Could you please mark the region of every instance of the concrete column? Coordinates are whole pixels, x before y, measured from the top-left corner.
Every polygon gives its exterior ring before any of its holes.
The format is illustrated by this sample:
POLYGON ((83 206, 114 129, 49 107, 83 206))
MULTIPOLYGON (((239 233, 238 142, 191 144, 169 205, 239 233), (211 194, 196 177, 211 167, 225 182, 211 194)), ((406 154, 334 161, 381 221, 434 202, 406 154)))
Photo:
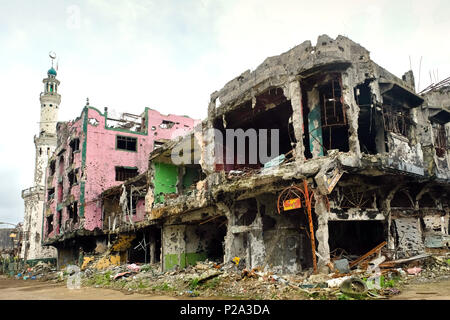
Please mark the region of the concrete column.
POLYGON ((233 245, 234 236, 232 232, 232 228, 234 225, 234 219, 232 214, 230 208, 223 203, 220 202, 216 204, 217 208, 224 213, 227 219, 227 232, 225 237, 224 254, 224 263, 230 262, 233 257, 232 247, 233 245))
POLYGON ((150 257, 149 262, 150 264, 154 264, 155 262, 155 252, 156 240, 154 235, 151 231, 150 233, 150 237, 149 250, 150 257))
POLYGON ((203 170, 206 174, 210 174, 214 172, 215 166, 215 140, 213 124, 213 120, 215 112, 216 106, 215 100, 212 96, 208 109, 208 118, 206 128, 206 130, 203 130, 202 139, 201 143, 202 143, 200 164, 203 170))
POLYGON ((293 112, 292 117, 294 132, 297 141, 294 152, 295 159, 298 161, 304 161, 304 156, 303 133, 304 133, 303 126, 303 117, 302 94, 299 80, 293 80, 288 84, 290 100, 293 112))
POLYGON ((341 73, 342 79, 342 95, 344 103, 343 107, 346 114, 347 120, 349 127, 349 151, 356 154, 359 159, 361 155, 358 134, 358 123, 359 113, 360 109, 356 102, 354 94, 354 81, 352 77, 352 69, 348 72, 341 73))
POLYGON ((163 264, 163 270, 168 270, 173 268, 177 265, 180 267, 184 267, 185 263, 179 260, 184 256, 186 246, 185 239, 185 225, 165 225, 162 229, 162 236, 163 258, 162 256, 163 264))
POLYGON ((328 219, 329 213, 327 209, 326 201, 325 196, 315 194, 316 203, 315 206, 315 212, 317 216, 318 226, 316 231, 315 236, 318 242, 317 251, 320 256, 317 263, 319 272, 324 273, 328 273, 328 269, 327 264, 330 260, 330 252, 328 240, 329 240, 328 219))

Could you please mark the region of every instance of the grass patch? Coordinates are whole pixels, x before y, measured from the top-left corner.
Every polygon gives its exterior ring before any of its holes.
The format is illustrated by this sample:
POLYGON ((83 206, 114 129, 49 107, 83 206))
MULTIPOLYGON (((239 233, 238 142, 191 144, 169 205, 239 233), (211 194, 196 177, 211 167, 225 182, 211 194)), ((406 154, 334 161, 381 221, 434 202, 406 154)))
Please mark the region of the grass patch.
POLYGON ((216 288, 219 284, 220 283, 220 279, 217 277, 215 278, 210 280, 204 283, 202 287, 206 289, 212 289, 216 288))
POLYGON ((111 276, 112 272, 110 271, 108 271, 103 274, 98 274, 94 275, 94 277, 88 281, 88 284, 92 285, 107 286, 111 284, 111 276))
POLYGON ((152 287, 152 289, 162 291, 171 291, 175 289, 173 288, 169 285, 170 284, 165 283, 157 285, 156 285, 152 287))
POLYGON ((149 265, 146 265, 142 266, 140 270, 143 272, 146 272, 153 271, 152 267, 149 265))
POLYGON ((198 278, 194 278, 190 280, 189 285, 190 290, 194 290, 195 289, 199 286, 199 280, 198 278))

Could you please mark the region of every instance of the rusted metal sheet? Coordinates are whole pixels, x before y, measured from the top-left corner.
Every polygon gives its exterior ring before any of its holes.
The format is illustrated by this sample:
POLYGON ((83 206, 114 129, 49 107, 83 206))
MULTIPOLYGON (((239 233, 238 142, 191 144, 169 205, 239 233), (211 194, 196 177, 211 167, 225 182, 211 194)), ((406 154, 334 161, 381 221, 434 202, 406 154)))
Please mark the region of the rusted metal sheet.
POLYGON ((368 258, 372 255, 380 251, 387 243, 388 242, 384 241, 383 242, 365 254, 349 264, 349 267, 352 268, 355 266, 356 266, 368 258))

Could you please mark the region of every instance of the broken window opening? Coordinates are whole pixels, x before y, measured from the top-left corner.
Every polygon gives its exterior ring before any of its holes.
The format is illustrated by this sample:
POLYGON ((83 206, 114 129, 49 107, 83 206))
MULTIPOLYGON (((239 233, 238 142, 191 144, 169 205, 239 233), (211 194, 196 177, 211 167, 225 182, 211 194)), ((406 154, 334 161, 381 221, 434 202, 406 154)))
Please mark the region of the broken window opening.
POLYGON ((239 154, 238 145, 242 142, 234 135, 234 153, 232 163, 216 164, 216 171, 224 170, 226 171, 244 169, 244 168, 257 169, 263 167, 266 160, 260 158, 260 142, 262 138, 261 134, 264 134, 267 142, 267 157, 274 158, 282 154, 286 154, 290 153, 297 142, 295 136, 292 124, 289 122, 292 115, 292 109, 291 102, 285 98, 282 88, 273 88, 257 96, 255 105, 252 108, 252 101, 248 101, 225 115, 224 119, 222 118, 217 118, 214 123, 214 128, 220 130, 223 135, 223 159, 226 163, 227 155, 226 147, 228 144, 226 130, 231 129, 235 130, 242 129, 244 133, 251 132, 247 130, 255 130, 256 135, 256 139, 252 139, 246 135, 244 145, 245 154, 239 154), (276 133, 272 130, 278 130, 278 153, 276 154, 276 146, 272 146, 272 137, 276 133), (250 155, 250 145, 255 148, 257 154, 250 155), (244 163, 238 163, 238 158, 242 158, 244 163), (266 131, 259 132, 262 129, 266 129, 266 131), (261 160, 265 160, 263 164, 261 160))
POLYGON ((50 169, 50 176, 53 176, 55 173, 56 161, 54 160, 53 159, 50 163, 49 167, 50 169))
POLYGON ((198 233, 201 238, 203 236, 207 238, 205 251, 207 256, 210 261, 216 261, 222 263, 224 255, 224 239, 226 235, 227 229, 227 220, 225 216, 223 216, 206 223, 200 225, 199 228, 198 233), (214 232, 212 233, 206 230, 214 230, 214 232), (208 232, 211 236, 207 237, 208 232), (203 229, 205 232, 203 233, 203 229))
POLYGON ((80 149, 79 150, 80 139, 78 138, 76 138, 72 140, 69 145, 70 145, 71 150, 70 163, 73 163, 74 159, 74 153, 78 152, 80 149))
POLYGON ((334 73, 332 74, 327 74, 304 81, 302 87, 302 96, 303 116, 305 136, 304 141, 305 147, 305 158, 308 159, 319 156, 325 155, 327 150, 336 149, 342 152, 349 152, 349 127, 342 94, 342 82, 340 74, 334 73))
POLYGON ((122 150, 132 151, 136 152, 137 150, 137 138, 133 137, 123 136, 117 136, 116 141, 116 145, 117 149, 122 150))
POLYGON ((59 233, 61 233, 63 231, 62 228, 62 216, 63 214, 62 209, 57 211, 57 216, 58 222, 57 220, 57 225, 59 229, 59 233))
POLYGON ((366 253, 381 243, 385 240, 385 231, 383 223, 380 221, 328 221, 329 235, 329 240, 330 252, 333 257, 333 253, 340 254, 342 258, 345 257, 341 255, 343 252, 346 258, 350 260, 354 259, 366 253))
POLYGON ((62 176, 64 172, 64 156, 62 156, 60 157, 59 166, 59 175, 62 176))
POLYGON ((349 152, 348 133, 348 127, 346 114, 344 108, 341 86, 341 80, 339 76, 336 76, 326 84, 319 87, 319 96, 321 104, 322 130, 323 147, 327 150, 336 149, 343 152, 349 152))
POLYGON ((435 202, 429 193, 424 193, 418 202, 419 208, 431 208, 436 209, 436 204, 435 202))
POLYGON ((163 146, 165 143, 160 141, 154 141, 154 145, 153 150, 154 150, 163 146))
POLYGON ((136 237, 131 243, 130 249, 128 249, 127 256, 128 263, 141 263, 145 264, 152 263, 156 263, 160 262, 161 246, 161 228, 150 228, 145 230, 136 232, 136 237))
POLYGON ((124 181, 134 177, 138 175, 138 168, 134 167, 130 168, 131 167, 117 167, 119 166, 115 167, 115 181, 124 181))
POLYGON ((137 196, 133 196, 131 197, 132 199, 130 201, 130 196, 127 196, 127 204, 128 208, 130 211, 132 215, 136 215, 137 211, 136 209, 138 200, 138 198, 137 196))
POLYGON ((378 128, 381 123, 381 113, 377 109, 376 105, 373 102, 369 81, 366 80, 366 82, 355 87, 354 94, 355 98, 360 110, 358 120, 358 136, 361 152, 368 154, 375 154, 384 152, 384 132, 378 128))
POLYGON ((335 189, 332 193, 330 197, 333 202, 335 207, 343 209, 355 208, 362 209, 374 209, 375 196, 374 192, 362 190, 360 186, 356 187, 339 187, 335 189))
POLYGON ((68 206, 67 205, 67 210, 69 218, 70 220, 71 218, 73 223, 77 223, 78 219, 78 202, 76 201, 74 202, 68 206))
POLYGON ((383 122, 385 131, 390 132, 401 135, 408 138, 412 122, 409 109, 405 107, 401 106, 389 105, 386 104, 381 107, 383 118, 383 122))
POLYGON ((163 120, 161 124, 159 126, 160 128, 165 129, 171 129, 175 124, 176 123, 168 120, 163 120))
POLYGON ((255 220, 257 216, 258 210, 257 203, 256 199, 252 198, 250 199, 237 202, 235 206, 235 210, 237 214, 235 224, 239 226, 250 226, 255 220))
POLYGON ((78 184, 78 169, 74 169, 68 173, 68 178, 70 187, 71 187, 76 184, 78 184))
POLYGON ((55 192, 55 188, 50 188, 48 189, 48 193, 47 200, 49 201, 53 199, 54 199, 55 192))
POLYGON ((414 209, 414 203, 411 197, 407 191, 405 190, 401 190, 396 192, 390 204, 391 210, 392 208, 401 209, 414 209))
POLYGON ((192 190, 195 190, 196 186, 197 183, 204 178, 204 174, 203 173, 200 165, 189 165, 185 166, 185 171, 182 180, 182 193, 186 193, 192 190))
POLYGON ((434 123, 432 124, 434 139, 434 144, 435 148, 436 156, 441 157, 445 157, 447 150, 446 135, 445 126, 442 124, 434 123))
POLYGON ((47 235, 51 233, 52 231, 53 233, 53 215, 51 215, 46 218, 47 220, 47 235))

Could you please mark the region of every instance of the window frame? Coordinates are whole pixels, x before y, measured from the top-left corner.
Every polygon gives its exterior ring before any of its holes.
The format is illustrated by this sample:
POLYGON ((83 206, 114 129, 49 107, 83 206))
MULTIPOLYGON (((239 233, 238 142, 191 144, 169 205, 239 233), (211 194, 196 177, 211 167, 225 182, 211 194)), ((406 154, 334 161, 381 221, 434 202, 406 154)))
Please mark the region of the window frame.
POLYGON ((115 138, 116 143, 115 148, 117 150, 131 152, 138 152, 138 138, 136 137, 120 135, 116 135, 116 140, 115 138), (134 139, 135 141, 135 150, 134 150, 119 148, 119 137, 120 139, 125 138, 125 140, 130 139, 134 139))

